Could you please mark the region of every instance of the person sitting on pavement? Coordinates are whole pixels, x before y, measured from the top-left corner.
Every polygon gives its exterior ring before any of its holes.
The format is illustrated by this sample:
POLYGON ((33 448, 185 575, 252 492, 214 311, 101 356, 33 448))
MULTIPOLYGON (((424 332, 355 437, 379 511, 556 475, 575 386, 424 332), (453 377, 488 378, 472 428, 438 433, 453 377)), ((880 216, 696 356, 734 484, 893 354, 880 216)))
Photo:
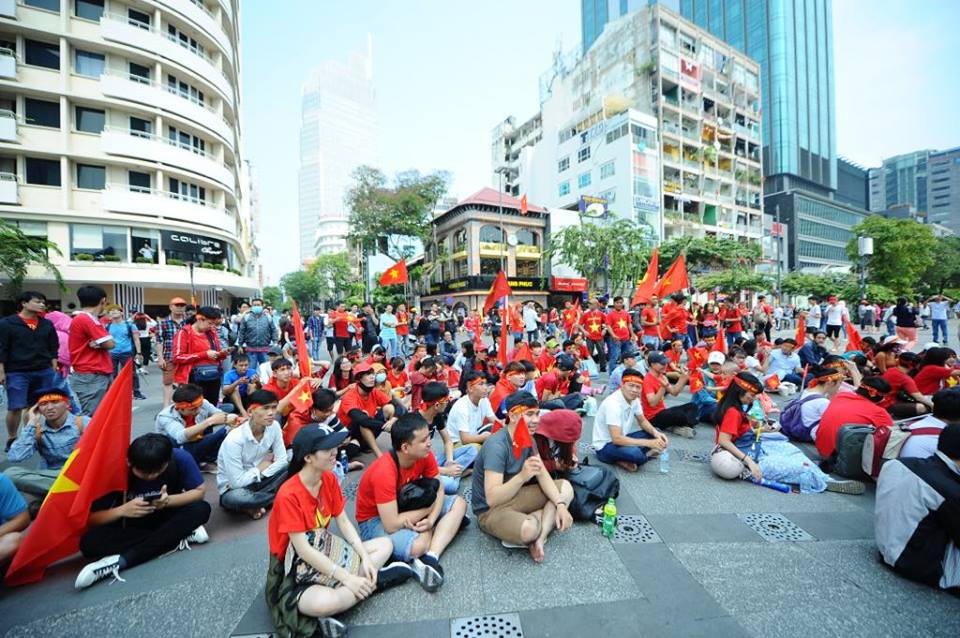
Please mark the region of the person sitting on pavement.
POLYGON ((877 484, 874 523, 876 543, 883 561, 901 576, 960 594, 960 506, 960 424, 952 424, 944 428, 938 440, 936 454, 926 458, 908 458, 887 461, 881 468, 877 484))
POLYGON ((45 498, 91 418, 70 413, 70 394, 62 388, 47 388, 39 391, 33 408, 28 411, 28 418, 7 455, 8 462, 19 464, 38 454, 40 458, 37 469, 31 469, 17 465, 10 466, 4 472, 18 489, 25 493, 45 498))
POLYGON ((247 418, 246 406, 247 396, 253 391, 260 388, 261 384, 255 370, 250 368, 250 357, 245 354, 235 354, 232 358, 232 368, 224 374, 221 391, 223 396, 223 404, 232 406, 234 413, 247 418))
POLYGON ((396 420, 396 409, 388 396, 376 388, 375 372, 368 363, 359 363, 353 369, 355 383, 341 398, 337 416, 340 422, 349 430, 351 437, 357 440, 364 451, 372 451, 379 458, 383 453, 375 440, 383 432, 389 432, 396 420))
POLYGON ((661 353, 653 350, 647 357, 649 371, 644 377, 642 383, 641 403, 644 416, 655 428, 662 430, 669 429, 676 435, 686 438, 693 438, 695 431, 693 427, 698 421, 698 408, 692 402, 667 408, 664 401, 666 394, 677 396, 687 384, 688 377, 686 373, 680 375, 675 383, 670 384, 665 375, 665 369, 669 360, 661 353))
POLYGON ((0 575, 4 572, 7 565, 13 558, 19 548, 24 536, 24 532, 30 524, 31 519, 26 502, 9 477, 4 474, 0 474, 0 575))
POLYGON ((906 425, 911 434, 901 447, 898 458, 907 458, 911 457, 926 458, 936 454, 939 437, 945 427, 952 424, 960 423, 960 388, 951 388, 938 391, 932 396, 933 413, 906 425))
POLYGON ((360 536, 365 540, 388 536, 393 544, 393 558, 410 563, 424 589, 429 592, 436 592, 443 583, 444 574, 439 558, 461 528, 466 511, 466 501, 458 495, 446 495, 441 487, 437 462, 431 450, 429 425, 420 413, 412 412, 401 416, 390 431, 393 451, 374 461, 362 476, 357 490, 356 515, 360 536), (418 493, 419 498, 407 499, 411 493, 418 493), (410 484, 415 490, 404 490, 410 484))
POLYGON ((825 332, 818 330, 813 333, 811 338, 798 350, 797 354, 802 365, 811 367, 820 365, 823 361, 825 357, 829 354, 825 346, 827 336, 825 332))
POLYGON ((470 445, 455 447, 447 429, 447 410, 450 398, 449 386, 439 382, 429 382, 424 386, 423 397, 419 414, 427 421, 430 433, 431 443, 435 432, 439 431, 443 450, 436 458, 446 494, 457 494, 461 478, 469 472, 479 451, 478 447, 470 445))
POLYGON ((288 459, 280 425, 275 420, 278 402, 277 395, 267 390, 257 390, 251 394, 248 409, 251 418, 230 431, 222 443, 217 460, 217 481, 220 505, 226 509, 245 513, 254 519, 260 519, 273 502, 276 493, 283 481, 288 459))
POLYGON ((666 436, 655 428, 644 416, 640 398, 644 378, 638 370, 626 369, 622 376, 623 384, 619 389, 606 397, 600 405, 594 418, 593 433, 593 445, 598 459, 605 463, 614 464, 629 472, 636 472, 640 465, 657 456, 668 447, 669 442, 666 436))
POLYGON ((831 401, 838 393, 845 377, 843 372, 835 368, 815 367, 808 371, 808 386, 798 397, 787 404, 780 417, 781 432, 794 441, 811 442, 815 440, 823 414, 829 406, 831 401))
POLYGON ((582 430, 582 417, 574 411, 565 409, 559 409, 543 413, 537 426, 533 438, 539 455, 547 472, 554 478, 562 478, 570 471, 576 468, 578 464, 576 449, 576 444, 580 437, 582 430))
POLYGON ((535 386, 542 409, 548 410, 559 409, 567 409, 576 410, 583 407, 584 401, 582 394, 570 391, 570 384, 575 375, 577 367, 573 358, 568 355, 560 355, 556 359, 553 369, 541 375, 536 381, 535 386))
POLYGON ((405 581, 413 575, 408 564, 399 562, 384 566, 393 550, 389 538, 379 538, 363 542, 345 510, 345 499, 333 470, 337 462, 337 450, 349 434, 344 430, 313 423, 300 429, 293 441, 293 456, 286 479, 278 491, 268 524, 269 563, 265 594, 274 628, 282 635, 299 636, 343 636, 347 628, 332 616, 352 607, 372 593, 405 581), (336 521, 339 535, 332 534, 328 529, 331 521, 336 521))
POLYGON ((238 424, 238 415, 230 414, 220 410, 204 399, 202 387, 192 384, 182 384, 175 390, 172 397, 173 403, 160 411, 155 420, 156 431, 168 437, 175 446, 181 447, 192 456, 200 467, 215 463, 222 443, 228 432, 238 424), (215 430, 215 426, 226 426, 215 430))
POLYGON ((780 383, 786 382, 791 383, 800 388, 803 383, 801 358, 793 351, 797 344, 794 338, 786 338, 781 340, 777 348, 772 349, 762 365, 763 381, 765 382, 775 375, 780 383))
POLYGON ((831 400, 821 417, 820 426, 817 430, 814 439, 818 452, 824 459, 828 459, 835 451, 839 431, 842 426, 850 424, 871 425, 875 427, 894 425, 889 413, 878 405, 889 392, 891 386, 881 377, 868 377, 861 380, 859 388, 854 392, 838 392, 831 400))
MULTIPOLYGON (((337 399, 336 394, 328 388, 317 388, 311 395, 312 404, 310 410, 310 422, 331 427, 334 431, 348 431, 340 422, 336 415, 337 399)), ((339 448, 347 454, 349 471, 365 468, 363 463, 356 460, 362 453, 361 447, 358 441, 348 436, 339 448)))
POLYGON ((482 531, 500 540, 505 547, 527 548, 533 560, 538 563, 544 561, 546 540, 553 530, 565 531, 573 524, 569 506, 573 499, 573 488, 566 479, 552 479, 542 460, 535 450, 530 433, 531 429, 535 432, 540 416, 538 400, 527 393, 518 391, 507 398, 507 423, 484 443, 476 460, 472 485, 472 507, 482 531))
POLYGON ((498 417, 502 417, 503 413, 503 402, 506 397, 523 388, 527 382, 527 377, 526 368, 523 361, 510 361, 504 368, 498 380, 494 386, 488 398, 492 409, 498 417))
POLYGON ((298 378, 294 373, 295 368, 293 362, 285 358, 278 358, 271 363, 274 373, 273 378, 263 385, 263 389, 271 392, 279 398, 277 409, 277 420, 283 429, 283 439, 285 447, 290 447, 297 431, 310 421, 309 408, 305 404, 313 390, 322 387, 322 378, 314 377, 298 378))
POLYGON ((614 391, 619 389, 622 383, 622 375, 625 370, 630 369, 637 369, 637 351, 631 349, 621 353, 619 363, 610 375, 607 386, 609 390, 614 391))
POLYGON ((466 393, 454 402, 447 415, 447 428, 455 449, 461 445, 469 445, 480 446, 490 437, 493 426, 497 419, 488 398, 489 388, 486 375, 478 370, 470 370, 463 373, 466 385, 466 393))
POLYGON ((409 377, 411 385, 411 400, 410 404, 412 410, 418 410, 420 406, 422 390, 426 383, 437 380, 438 361, 432 356, 427 356, 420 360, 416 365, 415 370, 410 373, 409 377))
POLYGON ((890 391, 879 405, 887 410, 894 418, 905 418, 929 413, 932 409, 933 405, 930 399, 920 392, 914 379, 911 374, 919 362, 920 358, 917 354, 909 351, 900 353, 895 366, 888 367, 882 376, 890 386, 890 391))
POLYGON ((211 507, 204 499, 205 487, 199 468, 191 455, 181 449, 175 448, 168 437, 158 433, 147 433, 133 440, 127 451, 128 476, 126 490, 109 493, 93 502, 86 532, 80 537, 80 550, 85 557, 99 559, 86 565, 80 572, 75 582, 76 589, 85 589, 109 575, 120 581, 119 571, 133 567, 176 549, 189 549, 189 545, 208 542, 209 537, 204 527, 211 515, 211 507))

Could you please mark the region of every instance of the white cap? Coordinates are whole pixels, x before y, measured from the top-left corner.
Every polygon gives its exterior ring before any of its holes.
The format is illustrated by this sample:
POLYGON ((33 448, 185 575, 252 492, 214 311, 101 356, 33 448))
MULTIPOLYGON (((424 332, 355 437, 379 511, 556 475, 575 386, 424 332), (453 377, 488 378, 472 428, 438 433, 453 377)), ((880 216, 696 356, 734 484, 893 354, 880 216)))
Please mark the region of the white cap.
POLYGON ((723 352, 716 351, 711 351, 708 357, 708 364, 716 363, 722 364, 726 361, 726 357, 723 352))

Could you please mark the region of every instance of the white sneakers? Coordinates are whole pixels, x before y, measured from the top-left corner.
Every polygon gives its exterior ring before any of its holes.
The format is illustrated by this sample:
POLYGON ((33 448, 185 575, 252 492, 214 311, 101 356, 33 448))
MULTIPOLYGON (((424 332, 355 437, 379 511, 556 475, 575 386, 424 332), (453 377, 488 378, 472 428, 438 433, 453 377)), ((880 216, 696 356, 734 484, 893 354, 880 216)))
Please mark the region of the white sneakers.
POLYGON ((119 575, 120 563, 120 555, 111 555, 94 562, 90 563, 83 568, 76 579, 75 584, 75 589, 84 589, 108 576, 112 575, 115 581, 125 582, 119 575))

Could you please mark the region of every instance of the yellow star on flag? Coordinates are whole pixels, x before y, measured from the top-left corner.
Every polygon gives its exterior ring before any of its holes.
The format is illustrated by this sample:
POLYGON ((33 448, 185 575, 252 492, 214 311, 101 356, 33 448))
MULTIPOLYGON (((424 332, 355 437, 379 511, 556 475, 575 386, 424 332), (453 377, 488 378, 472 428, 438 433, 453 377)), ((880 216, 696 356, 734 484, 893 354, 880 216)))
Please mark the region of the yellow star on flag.
POLYGON ((63 493, 77 491, 80 485, 67 476, 67 472, 79 451, 78 447, 71 452, 62 469, 48 493, 47 498, 56 493, 63 493))
POLYGON ((639 282, 640 284, 645 283, 649 276, 649 272, 646 272, 639 282))
POLYGON ((600 323, 595 320, 589 323, 590 328, 591 332, 597 332, 599 329, 600 323))
POLYGON ((303 390, 300 395, 299 398, 301 402, 305 402, 309 400, 311 398, 311 394, 307 391, 303 390))
POLYGON ((398 271, 396 269, 392 269, 389 271, 389 275, 391 279, 397 279, 399 275, 398 271))
POLYGON ((663 280, 662 285, 661 287, 665 287, 669 285, 671 280, 668 278, 667 278, 663 280))

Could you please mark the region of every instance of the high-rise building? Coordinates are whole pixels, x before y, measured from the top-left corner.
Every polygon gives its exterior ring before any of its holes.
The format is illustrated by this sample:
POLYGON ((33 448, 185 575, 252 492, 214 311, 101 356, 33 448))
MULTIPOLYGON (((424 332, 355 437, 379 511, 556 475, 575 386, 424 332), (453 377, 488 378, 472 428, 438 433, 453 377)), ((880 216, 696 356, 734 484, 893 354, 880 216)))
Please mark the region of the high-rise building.
POLYGON ((950 229, 954 234, 960 235, 960 146, 952 149, 930 153, 927 164, 928 177, 927 182, 927 218, 930 223, 943 225, 950 229))
POLYGON ((832 0, 680 0, 680 14, 750 56, 760 64, 763 102, 765 193, 801 189, 828 196, 837 186, 832 10, 832 0))
POLYGON ((885 195, 884 172, 882 167, 868 168, 868 210, 871 212, 879 212, 885 210, 885 203, 886 199, 885 195))
POLYGON ((326 61, 313 71, 302 87, 299 186, 299 231, 301 260, 309 260, 317 255, 347 251, 348 213, 344 199, 353 182, 352 174, 358 166, 375 164, 377 155, 377 122, 372 74, 372 47, 369 38, 367 54, 352 53, 346 62, 326 61))
POLYGON ((875 212, 900 208, 912 209, 914 215, 921 218, 927 217, 927 182, 928 160, 933 150, 920 150, 884 159, 879 169, 870 169, 870 194, 877 193, 876 199, 871 197, 871 211, 875 212))
MULTIPOLYGON (((165 309, 172 295, 189 296, 192 288, 199 303, 230 305, 232 297, 252 295, 257 289, 254 238, 241 152, 239 2, 200 0, 154 3, 111 1, 109 14, 102 0, 27 0, 0 2, 0 217, 19 226, 26 234, 45 237, 59 246, 61 254, 50 254, 70 289, 89 282, 105 287, 111 300, 129 307, 144 307, 152 314, 165 309)), ((25 284, 67 307, 75 299, 71 292, 63 295, 44 270, 31 266, 25 284)))
POLYGON ((837 188, 834 198, 835 200, 864 210, 868 209, 868 170, 840 156, 838 160, 838 171, 837 188))

